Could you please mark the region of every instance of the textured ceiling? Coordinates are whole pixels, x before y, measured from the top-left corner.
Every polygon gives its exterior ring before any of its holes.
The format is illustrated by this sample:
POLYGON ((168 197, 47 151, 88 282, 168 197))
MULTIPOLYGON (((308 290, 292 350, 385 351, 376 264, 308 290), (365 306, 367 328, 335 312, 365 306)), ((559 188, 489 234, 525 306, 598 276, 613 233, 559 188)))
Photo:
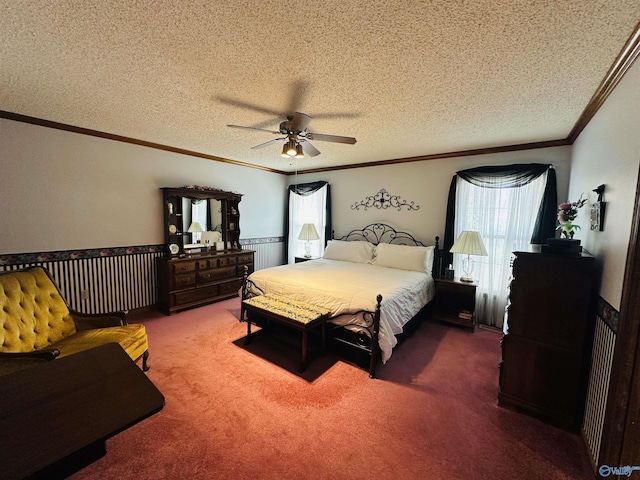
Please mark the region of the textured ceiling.
POLYGON ((86 1, 0 0, 0 110, 146 141, 282 171, 314 169, 566 138, 640 20, 639 0, 467 0, 417 1, 325 0, 321 2, 230 0, 185 1, 119 0, 86 1), (316 157, 290 161, 280 157, 280 145, 254 150, 249 148, 277 137, 266 132, 227 128, 227 123, 273 129, 293 110, 314 116, 308 131, 357 137, 356 145, 312 142, 322 153, 316 157))

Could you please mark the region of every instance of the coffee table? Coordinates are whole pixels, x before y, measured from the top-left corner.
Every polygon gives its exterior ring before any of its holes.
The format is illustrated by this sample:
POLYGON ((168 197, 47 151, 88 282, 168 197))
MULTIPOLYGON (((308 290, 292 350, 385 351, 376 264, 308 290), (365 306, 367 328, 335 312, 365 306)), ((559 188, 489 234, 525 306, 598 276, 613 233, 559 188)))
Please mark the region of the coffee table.
POLYGON ((117 343, 111 343, 62 358, 31 366, 0 377, 0 476, 3 480, 22 478, 62 478, 68 476, 104 455, 106 451, 105 440, 161 410, 164 405, 164 397, 148 378, 117 343))

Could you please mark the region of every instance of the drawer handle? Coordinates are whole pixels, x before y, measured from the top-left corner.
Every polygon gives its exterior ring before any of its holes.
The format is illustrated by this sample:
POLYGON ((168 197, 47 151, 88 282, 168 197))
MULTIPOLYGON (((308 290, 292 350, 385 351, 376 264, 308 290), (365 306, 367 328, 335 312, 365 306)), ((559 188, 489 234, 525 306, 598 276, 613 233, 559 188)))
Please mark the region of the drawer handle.
POLYGON ((188 270, 189 268, 189 266, 188 265, 184 265, 179 268, 182 270, 188 270))

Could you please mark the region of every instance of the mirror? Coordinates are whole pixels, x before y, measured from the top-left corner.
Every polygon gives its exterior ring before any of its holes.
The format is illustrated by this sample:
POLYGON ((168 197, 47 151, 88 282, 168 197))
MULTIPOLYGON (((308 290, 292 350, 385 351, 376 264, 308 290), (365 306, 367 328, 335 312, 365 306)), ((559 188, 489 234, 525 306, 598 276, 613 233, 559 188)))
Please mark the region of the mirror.
POLYGON ((182 254, 186 249, 195 250, 208 245, 218 244, 217 249, 227 250, 232 249, 240 249, 240 222, 239 205, 242 195, 234 192, 227 192, 209 187, 190 186, 177 188, 163 187, 164 215, 165 242, 171 255, 182 254), (196 221, 200 229, 195 225, 196 221))
POLYGON ((196 199, 185 197, 181 197, 182 209, 182 231, 187 233, 192 223, 196 222, 201 226, 203 233, 192 233, 186 243, 193 244, 198 243, 203 236, 204 232, 217 232, 222 233, 222 200, 212 199, 196 199))
POLYGON ((215 231, 222 232, 222 201, 218 200, 210 199, 210 219, 211 223, 207 231, 215 231))

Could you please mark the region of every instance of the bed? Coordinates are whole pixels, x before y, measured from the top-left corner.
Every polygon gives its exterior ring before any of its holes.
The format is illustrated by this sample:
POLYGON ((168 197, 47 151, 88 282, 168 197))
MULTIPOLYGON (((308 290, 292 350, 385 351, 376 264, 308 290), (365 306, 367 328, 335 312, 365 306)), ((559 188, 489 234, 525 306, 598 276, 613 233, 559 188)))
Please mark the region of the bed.
MULTIPOLYGON (((329 242, 322 258, 259 270, 245 277, 242 292, 243 299, 268 293, 281 295, 330 310, 330 328, 328 334, 334 345, 351 360, 369 370, 369 375, 374 378, 378 361, 385 363, 391 358, 394 348, 403 334, 416 328, 435 293, 432 271, 439 271, 440 254, 437 236, 434 246, 427 246, 409 234, 382 223, 374 223, 329 242)), ((248 321, 242 311, 241 318, 248 321)))

